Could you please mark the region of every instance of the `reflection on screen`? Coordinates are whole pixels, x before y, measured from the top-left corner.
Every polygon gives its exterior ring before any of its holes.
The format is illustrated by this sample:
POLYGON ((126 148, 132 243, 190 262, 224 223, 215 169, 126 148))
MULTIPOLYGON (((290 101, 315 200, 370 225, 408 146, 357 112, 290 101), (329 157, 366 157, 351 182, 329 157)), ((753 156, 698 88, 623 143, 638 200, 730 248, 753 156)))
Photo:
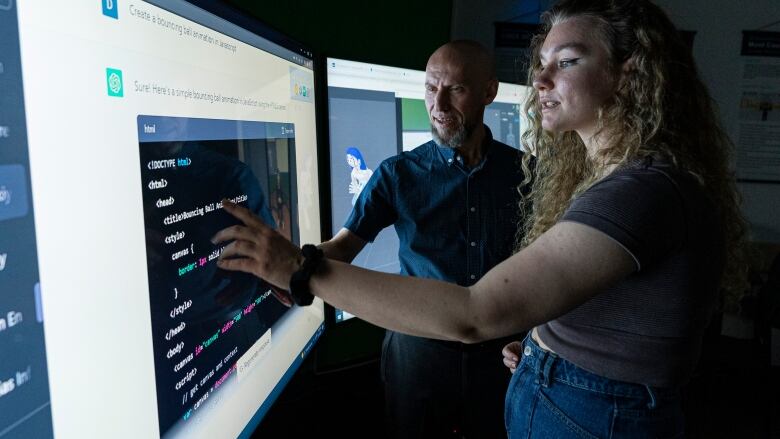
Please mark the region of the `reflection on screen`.
POLYGON ((238 365, 250 365, 273 346, 273 327, 290 309, 273 299, 269 286, 252 275, 226 272, 217 268, 216 261, 223 247, 215 247, 209 239, 218 231, 239 222, 221 210, 222 199, 229 199, 246 207, 270 226, 297 243, 297 193, 295 186, 295 132, 292 124, 138 116, 140 166, 141 170, 152 330, 160 433, 164 435, 175 423, 189 421, 208 398, 213 398, 223 384, 234 378, 238 365))
MULTIPOLYGON (((329 121, 330 119, 332 230, 334 235, 339 231, 349 215, 355 200, 356 176, 368 174, 366 170, 355 169, 355 151, 359 152, 359 163, 372 170, 385 159, 405 151, 409 151, 431 140, 430 124, 424 100, 424 88, 425 72, 329 58, 327 62, 329 121)), ((520 111, 527 87, 500 82, 498 97, 485 109, 484 122, 491 130, 493 138, 518 149, 524 126, 520 111)), ((394 229, 386 228, 356 256, 353 262, 357 266, 390 273, 400 273, 398 237, 394 229)), ((340 322, 354 316, 336 308, 335 321, 340 322)))
POLYGON ((215 232, 238 222, 221 208, 223 198, 239 202, 294 243, 321 242, 313 62, 311 53, 259 25, 215 2, 170 0, 136 1, 97 0, 85 2, 0 2, 0 228, 0 437, 66 438, 228 438, 249 436, 320 337, 325 315, 321 300, 306 308, 281 306, 264 281, 249 275, 218 270, 215 260, 225 248, 210 243, 215 232), (219 18, 194 4, 219 11, 219 18), (250 22, 251 30, 233 24, 250 22))

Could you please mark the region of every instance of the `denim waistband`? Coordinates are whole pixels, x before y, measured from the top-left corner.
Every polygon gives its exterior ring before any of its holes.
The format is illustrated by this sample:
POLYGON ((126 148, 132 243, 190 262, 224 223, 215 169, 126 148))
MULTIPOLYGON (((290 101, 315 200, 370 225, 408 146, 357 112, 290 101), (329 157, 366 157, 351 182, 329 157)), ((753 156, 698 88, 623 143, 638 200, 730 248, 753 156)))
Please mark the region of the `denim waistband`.
POLYGON ((554 381, 587 390, 604 394, 626 397, 650 397, 653 401, 657 398, 668 398, 679 397, 679 388, 662 388, 610 379, 585 370, 551 352, 540 347, 529 334, 524 340, 521 355, 522 362, 520 367, 526 367, 537 373, 537 378, 543 386, 548 386, 554 381))

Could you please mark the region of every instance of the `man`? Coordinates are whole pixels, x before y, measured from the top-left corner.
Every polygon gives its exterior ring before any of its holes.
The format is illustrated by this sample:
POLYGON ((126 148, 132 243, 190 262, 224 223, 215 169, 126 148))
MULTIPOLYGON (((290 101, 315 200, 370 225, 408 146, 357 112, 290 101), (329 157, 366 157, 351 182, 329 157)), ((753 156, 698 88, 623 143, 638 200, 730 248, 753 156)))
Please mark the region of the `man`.
MULTIPOLYGON (((335 237, 321 245, 327 257, 349 262, 385 227, 394 225, 400 241, 399 254, 402 274, 451 281, 466 286, 472 284, 495 265, 511 255, 519 220, 517 187, 523 179, 518 151, 493 139, 490 131, 483 123, 484 110, 495 98, 498 86, 491 56, 485 48, 475 42, 457 41, 443 45, 430 57, 426 69, 425 98, 434 140, 385 161, 376 169, 357 200, 350 216, 335 237)), ((505 437, 503 402, 510 375, 501 362, 501 347, 520 336, 473 345, 415 337, 388 331, 383 346, 381 369, 385 386, 388 427, 393 437, 405 438, 424 437, 505 437)))

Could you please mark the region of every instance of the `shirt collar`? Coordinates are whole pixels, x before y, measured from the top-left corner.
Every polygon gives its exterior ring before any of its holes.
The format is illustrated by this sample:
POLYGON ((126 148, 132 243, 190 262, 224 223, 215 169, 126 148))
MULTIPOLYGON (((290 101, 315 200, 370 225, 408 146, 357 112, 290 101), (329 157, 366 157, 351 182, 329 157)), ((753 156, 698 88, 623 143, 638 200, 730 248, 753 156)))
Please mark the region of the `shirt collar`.
MULTIPOLYGON (((453 148, 439 145, 434 141, 442 159, 445 164, 450 167, 458 163, 463 167, 464 167, 461 155, 453 148)), ((476 171, 483 168, 492 150, 493 139, 491 129, 486 125, 484 125, 485 133, 482 144, 483 146, 484 154, 481 162, 469 171, 476 171)))

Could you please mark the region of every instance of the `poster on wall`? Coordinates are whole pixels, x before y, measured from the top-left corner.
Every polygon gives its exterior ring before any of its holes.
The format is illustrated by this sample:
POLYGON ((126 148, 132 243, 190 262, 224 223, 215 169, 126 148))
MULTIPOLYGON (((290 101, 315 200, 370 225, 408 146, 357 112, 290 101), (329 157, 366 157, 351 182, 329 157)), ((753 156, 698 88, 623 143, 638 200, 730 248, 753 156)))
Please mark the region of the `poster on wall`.
POLYGON ((742 62, 741 96, 739 106, 739 122, 736 143, 737 149, 736 166, 738 179, 743 181, 780 182, 780 32, 752 31, 743 31, 741 54, 742 62))

